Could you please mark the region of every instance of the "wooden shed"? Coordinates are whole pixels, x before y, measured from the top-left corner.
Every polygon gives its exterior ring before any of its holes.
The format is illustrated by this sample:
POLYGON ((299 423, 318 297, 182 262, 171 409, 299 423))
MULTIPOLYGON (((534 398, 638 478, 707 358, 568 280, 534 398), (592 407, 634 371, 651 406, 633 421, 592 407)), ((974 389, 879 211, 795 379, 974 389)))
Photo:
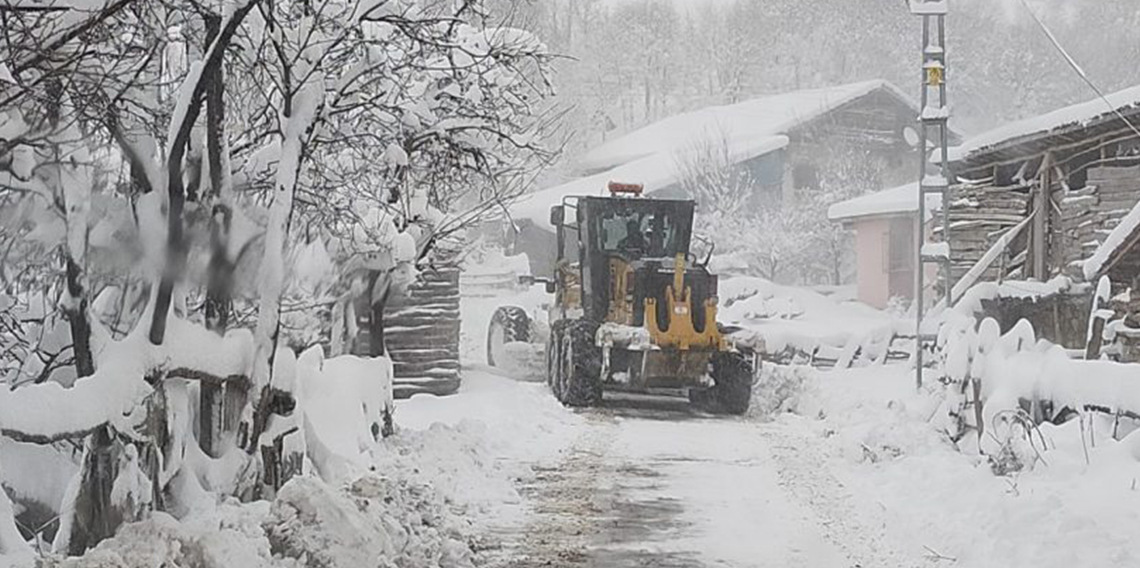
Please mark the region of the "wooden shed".
POLYGON ((1140 123, 1140 86, 1099 98, 1013 123, 980 135, 951 150, 951 167, 958 181, 952 188, 950 206, 952 275, 955 281, 980 261, 1004 235, 1010 242, 986 269, 983 280, 1028 279, 1044 281, 1059 274, 1085 280, 1085 264, 1140 199, 1140 137, 1130 124, 1140 123))

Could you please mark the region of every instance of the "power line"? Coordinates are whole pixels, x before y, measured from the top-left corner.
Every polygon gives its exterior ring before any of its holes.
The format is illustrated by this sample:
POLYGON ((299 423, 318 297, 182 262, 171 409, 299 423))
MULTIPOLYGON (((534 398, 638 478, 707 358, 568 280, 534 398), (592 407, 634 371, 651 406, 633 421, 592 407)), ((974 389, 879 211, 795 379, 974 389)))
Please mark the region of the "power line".
POLYGON ((1038 16, 1029 5, 1027 0, 1019 0, 1028 13, 1069 65, 1077 74, 1098 96, 1112 111, 1119 118, 1140 138, 1140 130, 1128 118, 1123 115, 1117 107, 1110 102, 1100 88, 1093 83, 1084 70, 1061 44, 1057 38, 1038 16))

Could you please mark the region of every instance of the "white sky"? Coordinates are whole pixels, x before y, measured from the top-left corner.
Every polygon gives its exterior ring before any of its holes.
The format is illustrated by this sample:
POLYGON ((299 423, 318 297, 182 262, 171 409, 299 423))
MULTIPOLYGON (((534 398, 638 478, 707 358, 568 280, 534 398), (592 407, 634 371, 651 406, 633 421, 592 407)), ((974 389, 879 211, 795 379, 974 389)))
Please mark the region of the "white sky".
MULTIPOLYGON (((1038 15, 1043 16, 1055 15, 1060 7, 1062 15, 1070 17, 1076 16, 1079 12, 1080 5, 1084 3, 1080 0, 1029 0, 1029 4, 1038 15)), ((1024 7, 1019 0, 959 0, 958 4, 969 4, 977 2, 1000 4, 1004 10, 1006 16, 1012 20, 1016 20, 1016 15, 1020 14, 1024 7)), ((725 5, 733 3, 737 0, 673 0, 674 5, 686 10, 704 5, 715 4, 725 5)), ((636 0, 601 0, 606 4, 615 5, 636 0)), ((897 2, 902 8, 902 0, 883 0, 897 2)), ((1122 0, 1131 2, 1136 0, 1122 0)), ((815 0, 802 0, 808 2, 815 0)))
MULTIPOLYGON (((721 4, 725 5, 734 3, 737 0, 673 0, 673 3, 680 8, 685 9, 690 9, 697 6, 712 4, 721 4)), ((603 3, 614 5, 620 4, 624 2, 629 2, 634 0, 603 0, 603 3)))

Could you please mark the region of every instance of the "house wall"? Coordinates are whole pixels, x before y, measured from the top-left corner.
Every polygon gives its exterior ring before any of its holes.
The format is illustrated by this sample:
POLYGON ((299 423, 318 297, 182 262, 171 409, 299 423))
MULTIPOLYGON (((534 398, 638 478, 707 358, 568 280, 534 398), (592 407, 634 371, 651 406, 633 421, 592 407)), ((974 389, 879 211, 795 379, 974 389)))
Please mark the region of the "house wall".
MULTIPOLYGON (((918 229, 917 214, 863 217, 853 220, 851 224, 855 234, 854 240, 857 298, 862 302, 878 309, 886 308, 893 296, 910 301, 914 296, 914 287, 916 256, 913 244, 908 243, 905 249, 898 252, 905 260, 905 269, 895 273, 896 280, 892 283, 891 258, 892 227, 897 227, 899 221, 912 224, 906 235, 912 238, 918 229)), ((925 298, 936 298, 937 292, 934 288, 938 278, 938 269, 936 265, 928 264, 924 267, 926 287, 925 298)), ((929 224, 927 230, 927 241, 932 238, 929 224)))

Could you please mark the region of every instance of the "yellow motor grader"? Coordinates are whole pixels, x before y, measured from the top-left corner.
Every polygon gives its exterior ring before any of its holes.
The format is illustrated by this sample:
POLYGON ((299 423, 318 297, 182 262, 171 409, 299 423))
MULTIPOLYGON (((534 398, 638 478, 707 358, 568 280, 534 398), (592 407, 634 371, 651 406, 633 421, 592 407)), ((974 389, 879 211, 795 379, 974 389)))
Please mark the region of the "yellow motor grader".
MULTIPOLYGON (((643 198, 641 185, 610 183, 610 196, 566 197, 561 204, 552 207, 550 220, 556 232, 556 265, 553 278, 529 278, 545 284, 554 297, 542 335, 546 335, 546 379, 554 395, 567 406, 592 406, 601 402, 603 390, 664 394, 687 394, 691 402, 713 412, 744 414, 750 405, 754 358, 731 347, 717 321, 717 277, 691 251, 694 201, 643 198)), ((532 339, 535 334, 525 312, 515 307, 502 307, 493 316, 488 337, 488 361, 494 366, 495 341, 532 339)))

